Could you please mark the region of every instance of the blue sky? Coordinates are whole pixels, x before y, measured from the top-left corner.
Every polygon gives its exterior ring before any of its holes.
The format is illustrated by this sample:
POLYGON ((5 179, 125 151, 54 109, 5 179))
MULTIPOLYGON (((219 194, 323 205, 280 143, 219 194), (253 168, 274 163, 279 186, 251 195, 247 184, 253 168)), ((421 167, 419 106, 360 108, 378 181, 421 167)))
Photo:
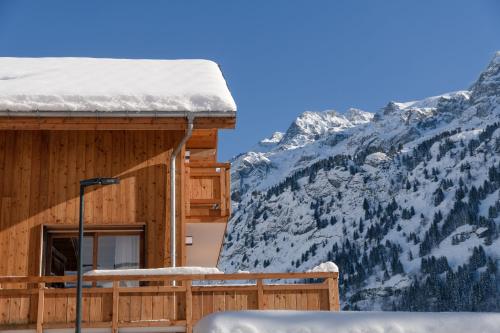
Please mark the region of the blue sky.
POLYGON ((224 160, 251 147, 255 142, 277 130, 285 130, 293 119, 303 111, 333 109, 344 111, 351 106, 375 112, 390 100, 411 100, 469 87, 500 46, 500 1, 490 0, 349 1, 239 0, 196 1, 156 0, 139 1, 89 0, 82 1, 54 0, 0 0, 0 56, 80 56, 138 58, 208 58, 216 61, 221 65, 239 108, 237 130, 223 132, 220 139, 220 159, 224 160))

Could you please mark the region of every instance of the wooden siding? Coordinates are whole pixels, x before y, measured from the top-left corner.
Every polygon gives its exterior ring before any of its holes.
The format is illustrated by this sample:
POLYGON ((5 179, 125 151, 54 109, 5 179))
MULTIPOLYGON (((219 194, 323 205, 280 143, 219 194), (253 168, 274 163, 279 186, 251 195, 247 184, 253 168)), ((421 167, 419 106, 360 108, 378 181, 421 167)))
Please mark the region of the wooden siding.
MULTIPOLYGON (((169 159, 172 149, 184 135, 184 131, 60 131, 22 131, 0 130, 0 254, 0 275, 40 275, 41 225, 78 225, 78 213, 79 179, 96 177, 120 177, 122 184, 104 187, 88 188, 85 198, 85 223, 89 225, 124 224, 131 225, 139 223, 146 225, 146 267, 156 267, 169 265, 169 193, 168 189, 169 175, 169 159)), ((178 224, 183 219, 183 209, 182 200, 178 200, 178 224)), ((183 175, 183 165, 178 158, 179 175, 183 175)), ((95 298, 95 302, 107 303, 107 299, 95 298)), ((179 258, 182 258, 182 247, 179 243, 179 258)), ((17 300, 25 306, 27 298, 17 300)), ((183 186, 178 186, 180 198, 183 186)), ((183 238, 179 227, 179 240, 183 238)))
MULTIPOLYGON (((209 314, 220 311, 249 310, 290 310, 339 311, 338 283, 338 273, 272 273, 157 276, 132 276, 84 277, 89 281, 113 281, 113 288, 84 288, 83 303, 83 327, 109 327, 115 332, 118 327, 151 327, 184 326, 190 332, 194 324, 203 317, 209 314), (313 283, 287 284, 265 284, 266 279, 315 279, 313 283), (138 287, 120 287, 119 282, 123 279, 141 281, 151 284, 138 287), (222 280, 243 283, 238 285, 224 284, 198 285, 192 282, 222 280), (170 285, 173 280, 179 281, 177 286, 170 285)), ((70 327, 74 326, 75 310, 75 288, 57 289, 45 288, 45 283, 59 281, 75 281, 74 277, 42 277, 38 278, 20 277, 0 277, 0 329, 36 328, 39 333, 43 328, 70 327), (25 288, 9 289, 13 283, 17 285, 24 284, 25 288), (26 287, 31 283, 39 287, 26 287)))

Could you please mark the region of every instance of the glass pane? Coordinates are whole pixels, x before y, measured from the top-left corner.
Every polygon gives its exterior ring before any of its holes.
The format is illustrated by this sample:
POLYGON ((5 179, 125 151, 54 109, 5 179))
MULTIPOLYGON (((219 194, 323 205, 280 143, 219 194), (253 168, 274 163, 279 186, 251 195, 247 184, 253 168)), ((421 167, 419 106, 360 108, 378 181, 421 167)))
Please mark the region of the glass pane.
MULTIPOLYGON (((98 236, 98 254, 97 265, 98 269, 129 269, 140 268, 140 236, 136 235, 115 235, 111 236, 98 236)), ((111 283, 99 283, 98 285, 102 287, 110 287, 111 283)), ((121 285, 133 286, 138 284, 136 283, 129 282, 121 285)))
MULTIPOLYGON (((50 271, 50 275, 77 275, 78 246, 78 237, 57 237, 52 240, 50 271)), ((84 236, 83 243, 83 271, 86 272, 93 269, 93 236, 84 236)), ((66 283, 65 287, 74 287, 76 283, 66 283)), ((90 286, 91 284, 85 282, 84 286, 90 286)))
POLYGON ((140 268, 140 237, 137 235, 129 235, 123 236, 116 235, 112 236, 98 236, 98 252, 97 269, 123 269, 140 268))

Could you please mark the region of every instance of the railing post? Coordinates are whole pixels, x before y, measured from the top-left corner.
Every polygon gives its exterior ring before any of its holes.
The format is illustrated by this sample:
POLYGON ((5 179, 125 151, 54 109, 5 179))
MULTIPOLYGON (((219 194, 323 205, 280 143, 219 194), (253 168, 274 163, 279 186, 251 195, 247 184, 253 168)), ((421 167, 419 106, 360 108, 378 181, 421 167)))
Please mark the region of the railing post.
POLYGON ((226 182, 227 180, 225 178, 226 174, 225 172, 225 168, 219 168, 219 177, 220 197, 220 206, 221 216, 226 216, 226 198, 228 194, 226 192, 226 182))
POLYGON ((263 283, 262 279, 258 279, 257 282, 257 298, 258 310, 263 310, 264 308, 264 296, 263 287, 263 283))
POLYGON ((188 333, 192 333, 192 315, 193 311, 192 306, 192 282, 191 280, 187 280, 185 281, 186 293, 186 332, 188 333))
POLYGON ((112 304, 112 333, 117 333, 118 331, 119 308, 119 281, 113 281, 113 285, 112 304))
POLYGON ((339 311, 340 306, 339 305, 338 283, 338 278, 334 275, 331 277, 327 277, 328 291, 329 307, 329 311, 339 311))
POLYGON ((226 167, 225 170, 226 175, 225 173, 226 190, 225 188, 226 194, 226 200, 230 201, 226 204, 226 211, 225 216, 230 216, 231 214, 231 204, 230 195, 231 191, 230 187, 231 183, 230 168, 230 164, 229 167, 226 167))
POLYGON ((45 283, 39 283, 38 286, 38 298, 37 311, 36 328, 36 332, 39 333, 43 333, 43 324, 44 304, 44 298, 45 294, 44 293, 45 287, 45 283))

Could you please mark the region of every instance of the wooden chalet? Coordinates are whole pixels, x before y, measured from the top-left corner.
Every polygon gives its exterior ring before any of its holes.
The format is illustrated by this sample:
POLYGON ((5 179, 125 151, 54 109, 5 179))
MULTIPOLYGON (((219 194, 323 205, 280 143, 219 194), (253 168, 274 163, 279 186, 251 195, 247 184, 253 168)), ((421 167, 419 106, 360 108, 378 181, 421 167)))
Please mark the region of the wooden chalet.
MULTIPOLYGON (((178 266, 216 267, 230 210, 230 164, 217 161, 218 131, 235 127, 236 107, 219 67, 213 62, 202 60, 131 60, 72 58, 0 58, 0 332, 72 332, 75 319, 75 292, 80 180, 97 177, 119 177, 120 185, 90 187, 85 194, 85 231, 83 261, 85 270, 145 269, 178 266)), ((83 328, 89 332, 188 332, 199 318, 216 311, 261 309, 338 310, 337 273, 290 273, 208 274, 202 270, 197 273, 153 274, 135 270, 135 274, 86 275, 83 297, 83 328)))

